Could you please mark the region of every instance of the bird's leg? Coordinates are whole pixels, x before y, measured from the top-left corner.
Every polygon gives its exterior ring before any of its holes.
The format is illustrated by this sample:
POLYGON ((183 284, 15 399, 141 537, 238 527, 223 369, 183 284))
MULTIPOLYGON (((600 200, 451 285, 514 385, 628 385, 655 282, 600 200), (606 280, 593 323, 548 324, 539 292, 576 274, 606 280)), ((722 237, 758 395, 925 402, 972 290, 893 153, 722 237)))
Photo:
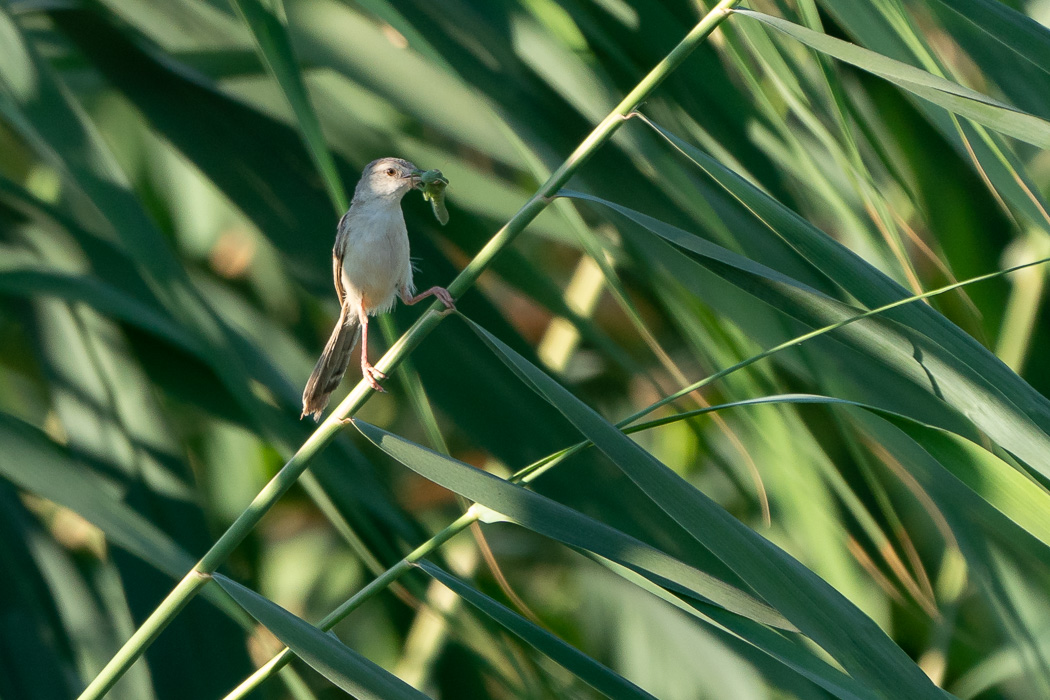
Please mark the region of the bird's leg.
POLYGON ((384 393, 385 389, 378 383, 377 379, 385 379, 386 375, 371 364, 367 359, 368 337, 368 315, 364 308, 363 302, 358 307, 358 316, 362 331, 361 338, 361 368, 363 377, 375 391, 384 393))
POLYGON ((412 305, 428 297, 432 296, 436 297, 445 305, 446 309, 450 311, 455 309, 455 304, 453 299, 449 292, 443 287, 435 286, 425 291, 413 296, 409 294, 407 288, 402 288, 399 295, 401 299, 405 304, 412 305))

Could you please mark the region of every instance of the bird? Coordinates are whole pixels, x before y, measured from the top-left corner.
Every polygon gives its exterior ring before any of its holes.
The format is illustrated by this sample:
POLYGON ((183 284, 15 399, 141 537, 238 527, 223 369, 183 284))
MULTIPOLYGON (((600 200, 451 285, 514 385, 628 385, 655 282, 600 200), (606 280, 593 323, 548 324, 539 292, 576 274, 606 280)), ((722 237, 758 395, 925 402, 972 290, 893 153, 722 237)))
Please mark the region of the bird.
POLYGON ((361 342, 360 360, 363 379, 377 392, 385 391, 377 380, 386 376, 368 361, 367 352, 369 317, 392 309, 398 298, 409 306, 429 297, 436 297, 450 310, 455 308, 454 300, 445 288, 436 286, 416 295, 413 283, 413 273, 407 229, 401 207, 401 200, 410 190, 420 187, 422 171, 407 160, 388 157, 373 161, 366 166, 357 185, 349 208, 338 223, 332 259, 334 284, 340 305, 339 319, 304 389, 302 418, 311 414, 317 421, 343 377, 359 338, 361 342))

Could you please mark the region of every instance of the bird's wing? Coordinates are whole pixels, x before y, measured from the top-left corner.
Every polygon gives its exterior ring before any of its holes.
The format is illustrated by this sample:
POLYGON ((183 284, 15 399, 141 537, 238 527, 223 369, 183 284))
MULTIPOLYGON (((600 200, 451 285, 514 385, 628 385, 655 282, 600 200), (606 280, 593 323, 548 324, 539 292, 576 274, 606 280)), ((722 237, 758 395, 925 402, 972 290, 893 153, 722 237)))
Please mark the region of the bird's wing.
POLYGON ((337 226, 337 234, 335 244, 333 250, 333 280, 340 304, 342 306, 345 296, 345 292, 342 280, 343 258, 346 248, 346 240, 349 234, 349 217, 350 211, 348 210, 341 218, 337 226))

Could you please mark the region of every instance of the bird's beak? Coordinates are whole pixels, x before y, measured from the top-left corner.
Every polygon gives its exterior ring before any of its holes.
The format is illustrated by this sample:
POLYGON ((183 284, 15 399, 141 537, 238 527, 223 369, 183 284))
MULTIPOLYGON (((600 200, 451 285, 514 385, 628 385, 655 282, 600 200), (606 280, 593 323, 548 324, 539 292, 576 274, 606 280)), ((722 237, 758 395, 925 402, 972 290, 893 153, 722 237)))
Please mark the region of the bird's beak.
POLYGON ((422 185, 421 180, 421 176, 424 172, 418 169, 417 169, 406 175, 401 178, 404 179, 409 179, 411 184, 412 188, 417 189, 421 188, 422 185))

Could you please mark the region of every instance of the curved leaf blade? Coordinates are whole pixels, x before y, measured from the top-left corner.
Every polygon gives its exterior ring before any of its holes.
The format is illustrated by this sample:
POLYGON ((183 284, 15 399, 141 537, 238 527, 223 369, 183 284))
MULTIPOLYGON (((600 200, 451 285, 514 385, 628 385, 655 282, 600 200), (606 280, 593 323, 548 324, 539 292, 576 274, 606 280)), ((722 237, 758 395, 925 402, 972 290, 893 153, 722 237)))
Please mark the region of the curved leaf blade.
POLYGON ((408 685, 395 676, 346 646, 333 635, 325 633, 255 592, 217 573, 213 578, 218 585, 261 624, 266 627, 300 658, 343 690, 363 700, 425 700, 427 696, 408 685))
POLYGON ((714 608, 701 610, 632 571, 605 559, 597 558, 597 562, 687 614, 712 624, 782 663, 786 667, 811 681, 841 700, 876 700, 879 695, 815 655, 794 640, 756 623, 736 617, 729 619, 729 614, 714 608))

